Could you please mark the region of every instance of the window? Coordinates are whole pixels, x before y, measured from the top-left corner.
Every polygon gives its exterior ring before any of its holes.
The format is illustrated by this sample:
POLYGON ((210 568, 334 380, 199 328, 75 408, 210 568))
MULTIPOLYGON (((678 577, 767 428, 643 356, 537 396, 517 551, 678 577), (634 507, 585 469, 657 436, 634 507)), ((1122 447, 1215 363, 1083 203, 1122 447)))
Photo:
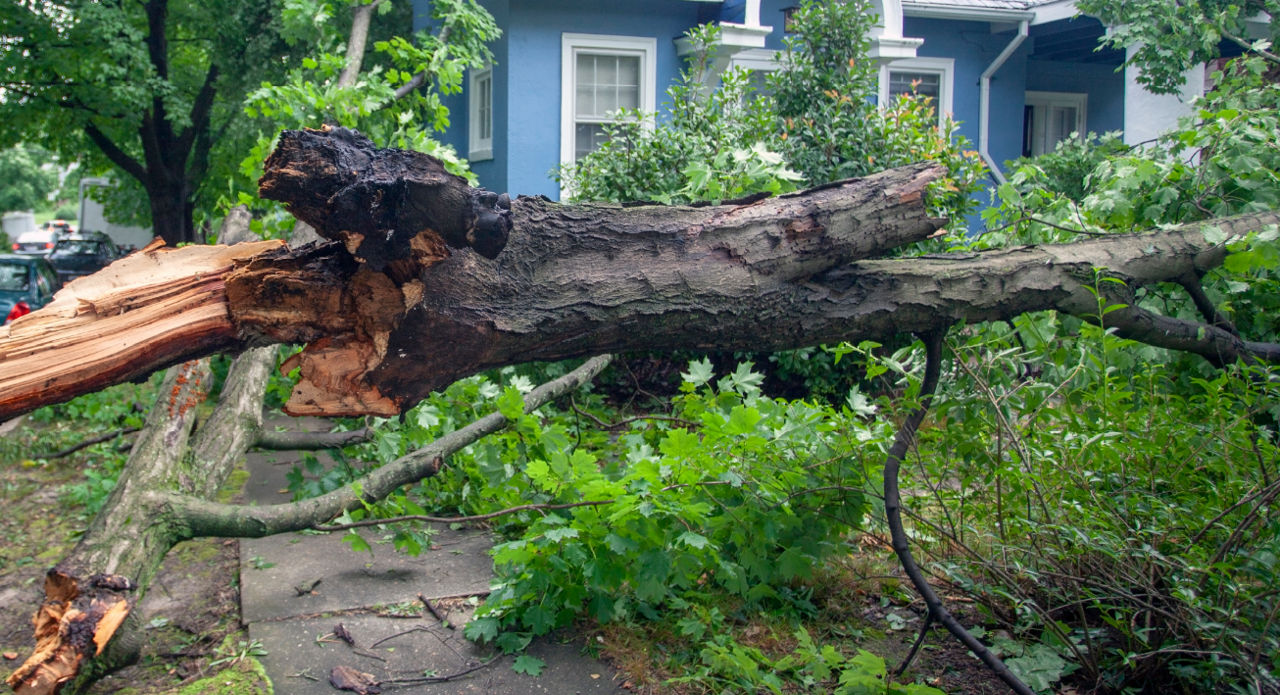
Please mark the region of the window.
POLYGON ((1085 133, 1085 119, 1088 95, 1081 93, 1049 92, 1028 91, 1026 95, 1024 113, 1023 156, 1036 156, 1053 151, 1058 143, 1069 138, 1071 133, 1085 133))
POLYGON ((620 109, 638 109, 646 113, 655 112, 656 70, 656 39, 650 38, 576 34, 564 34, 562 38, 562 61, 561 162, 574 163, 608 140, 604 127, 620 109))
POLYGON ((888 105, 901 94, 911 94, 914 86, 915 95, 931 97, 940 124, 944 115, 952 113, 952 101, 954 66, 954 60, 947 58, 913 58, 895 61, 880 68, 879 85, 879 104, 888 105))
POLYGON ((493 71, 490 66, 480 70, 472 70, 468 86, 469 96, 469 159, 475 161, 493 159, 493 71))

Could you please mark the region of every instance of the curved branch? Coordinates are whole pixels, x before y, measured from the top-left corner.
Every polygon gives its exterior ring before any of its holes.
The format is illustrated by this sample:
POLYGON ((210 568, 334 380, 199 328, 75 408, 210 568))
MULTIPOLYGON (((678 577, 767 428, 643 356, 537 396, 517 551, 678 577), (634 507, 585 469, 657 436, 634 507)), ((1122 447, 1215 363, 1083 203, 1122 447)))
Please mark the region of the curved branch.
MULTIPOLYGON (((339 489, 309 500, 268 506, 227 505, 193 497, 158 492, 153 500, 169 509, 168 517, 185 525, 185 537, 219 536, 252 538, 305 529, 361 506, 362 501, 377 501, 403 485, 433 476, 441 470, 444 458, 485 436, 506 427, 508 419, 496 411, 444 436, 434 442, 374 471, 339 489)), ((591 359, 569 373, 534 389, 524 399, 526 411, 530 411, 590 381, 609 364, 612 356, 602 355, 591 359)))
POLYGON ((85 124, 85 133, 110 161, 123 171, 136 179, 145 186, 148 180, 146 168, 135 159, 126 153, 120 148, 104 133, 94 124, 90 121, 85 124))
POLYGON ((372 436, 374 430, 368 426, 356 430, 333 432, 309 432, 264 430, 253 445, 260 449, 275 450, 311 450, 338 449, 368 441, 372 436))
POLYGON ((930 615, 941 623, 1018 695, 1035 695, 1033 691, 1016 677, 1003 662, 965 629, 950 613, 933 590, 912 555, 901 517, 902 507, 898 479, 901 463, 928 411, 939 379, 945 329, 928 333, 925 337, 927 356, 925 375, 921 386, 919 406, 910 413, 899 430, 887 455, 884 467, 884 505, 893 547, 905 572, 925 602, 930 615))

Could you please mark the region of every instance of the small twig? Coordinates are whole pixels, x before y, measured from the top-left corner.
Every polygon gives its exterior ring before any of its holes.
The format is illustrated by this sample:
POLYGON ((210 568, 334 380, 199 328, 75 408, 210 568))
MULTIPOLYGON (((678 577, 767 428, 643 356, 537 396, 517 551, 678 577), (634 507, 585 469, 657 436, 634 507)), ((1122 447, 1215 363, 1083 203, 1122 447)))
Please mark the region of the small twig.
POLYGON ((447 628, 451 630, 456 629, 453 625, 443 617, 427 598, 422 593, 418 593, 417 597, 427 610, 433 617, 447 628))
POLYGON ((423 626, 419 625, 400 632, 395 633, 376 641, 370 645, 371 649, 379 646, 384 643, 396 638, 416 632, 428 631, 432 628, 428 626, 423 626))
POLYGON ((929 629, 934 619, 934 613, 926 607, 924 620, 916 640, 909 652, 898 667, 894 671, 892 677, 895 679, 901 677, 909 667, 914 660, 923 644, 929 629))
POLYGON ((96 444, 111 440, 121 436, 139 431, 139 427, 127 427, 115 431, 90 438, 62 450, 53 453, 36 456, 35 458, 44 459, 55 459, 64 457, 96 444))
POLYGON ((324 525, 314 525, 313 529, 323 531, 334 531, 410 521, 441 523, 463 523, 487 520, 523 511, 546 511, 588 506, 599 506, 613 504, 615 500, 598 500, 559 504, 529 504, 517 506, 485 514, 456 517, 440 517, 425 515, 410 515, 357 521, 344 524, 324 525))
POLYGON ((463 670, 443 676, 428 676, 412 678, 390 679, 384 681, 380 681, 380 685, 394 684, 395 685, 412 685, 419 684, 448 682, 482 669, 501 659, 504 655, 500 653, 483 662, 463 670))
POLYGON ((579 408, 571 396, 570 403, 571 409, 579 415, 593 421, 600 429, 611 430, 621 428, 634 422, 644 420, 662 421, 675 423, 685 427, 697 427, 697 423, 671 416, 647 414, 634 416, 612 423, 608 423, 592 414, 579 408))

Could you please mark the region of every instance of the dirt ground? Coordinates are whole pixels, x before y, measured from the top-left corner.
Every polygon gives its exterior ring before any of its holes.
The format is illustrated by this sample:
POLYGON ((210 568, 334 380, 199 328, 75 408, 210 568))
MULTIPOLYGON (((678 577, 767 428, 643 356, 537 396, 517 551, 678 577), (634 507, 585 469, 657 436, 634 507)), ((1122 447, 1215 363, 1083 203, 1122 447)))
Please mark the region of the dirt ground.
MULTIPOLYGON (((233 670, 244 694, 256 689, 242 677, 241 640, 246 639, 239 622, 238 560, 236 540, 205 539, 181 544, 170 553, 142 603, 138 616, 146 638, 139 662, 98 682, 89 692, 97 694, 118 693, 145 695, 175 692, 215 673, 233 670)), ((0 503, 4 509, 0 522, 0 622, 0 679, 8 676, 30 653, 33 646, 31 616, 43 597, 43 573, 73 546, 76 535, 86 522, 85 515, 68 510, 64 490, 67 483, 80 481, 82 460, 70 457, 45 464, 23 460, 0 462, 0 503)))
MULTIPOLYGON (((147 639, 139 662, 94 684, 91 694, 157 695, 161 693, 244 695, 268 691, 248 654, 253 650, 239 620, 238 543, 227 539, 207 539, 182 543, 170 553, 142 604, 138 617, 147 639)), ((66 485, 82 481, 84 460, 75 456, 43 463, 14 456, 13 435, 2 435, 9 455, 0 455, 0 539, 0 672, 0 679, 8 676, 30 652, 33 645, 30 618, 42 597, 43 574, 71 548, 88 518, 66 501, 66 485)), ((885 598, 878 588, 894 586, 895 579, 886 584, 857 579, 866 568, 856 559, 851 567, 835 567, 814 599, 831 624, 816 629, 857 635, 851 642, 885 658, 891 669, 907 653, 920 625, 916 607, 885 598), (896 621, 901 630, 886 627, 896 621)), ((908 675, 952 695, 995 695, 1009 690, 940 628, 934 627, 908 675)), ((660 639, 646 627, 612 625, 594 628, 623 649, 601 655, 626 673, 635 692, 679 695, 697 690, 661 685, 672 674, 663 672, 660 639)), ((766 627, 759 630, 762 649, 773 635, 787 632, 766 627)))

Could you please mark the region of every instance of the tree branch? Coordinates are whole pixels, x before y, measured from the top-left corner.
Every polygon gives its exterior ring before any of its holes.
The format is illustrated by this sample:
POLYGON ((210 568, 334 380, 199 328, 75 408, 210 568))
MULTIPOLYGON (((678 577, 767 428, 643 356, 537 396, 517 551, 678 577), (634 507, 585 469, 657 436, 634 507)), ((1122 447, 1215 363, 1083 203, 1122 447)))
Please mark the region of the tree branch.
POLYGON ((367 441, 372 437, 373 429, 368 426, 357 430, 337 432, 307 432, 266 430, 261 433, 254 444, 257 448, 271 450, 316 450, 341 448, 367 441))
MULTIPOLYGON (((155 502, 169 508, 172 518, 185 520, 187 538, 205 536, 260 537, 309 528, 348 511, 361 507, 361 501, 376 501, 403 485, 433 476, 441 469, 444 459, 464 447, 506 426, 509 420, 496 411, 444 436, 434 442, 363 476, 357 483, 364 495, 357 495, 354 483, 312 499, 292 503, 263 506, 228 505, 188 496, 156 493, 155 502)), ((590 381, 608 365, 612 357, 606 355, 593 358, 569 373, 534 389, 524 399, 526 411, 530 411, 590 381)))
MULTIPOLYGON (((920 388, 919 405, 911 411, 900 428, 887 455, 883 473, 884 483, 884 507, 894 549, 904 570, 925 602, 931 617, 939 621, 1018 695, 1034 695, 1033 691, 1018 679, 1003 662, 965 629, 950 613, 930 585, 912 555, 901 517, 902 507, 898 478, 901 464, 908 450, 915 443, 915 436, 927 413, 939 380, 945 328, 926 333, 924 340, 927 350, 925 375, 920 388)), ((905 662, 896 672, 899 676, 906 666, 905 662)))
POLYGON ((339 76, 337 84, 340 87, 350 87, 355 85, 362 67, 362 63, 367 44, 368 35, 372 16, 376 7, 385 0, 375 0, 371 3, 366 5, 357 5, 352 8, 352 25, 347 46, 344 66, 339 76))
POLYGON ((89 138, 103 153, 109 160, 123 171, 137 180, 145 186, 147 182, 147 172, 143 165, 126 153, 120 148, 91 121, 87 121, 84 127, 85 133, 89 138))
POLYGON ((591 506, 605 506, 613 504, 617 501, 611 499, 559 504, 530 504, 520 505, 484 514, 452 517, 444 517, 425 515, 408 515, 386 518, 367 519, 353 522, 338 524, 318 524, 311 527, 320 531, 335 531, 405 522, 444 523, 471 523, 481 521, 486 521, 524 511, 549 511, 591 506))
MULTIPOLYGON (((211 114, 217 91, 215 85, 220 71, 216 64, 210 64, 203 83, 194 100, 189 116, 190 123, 176 139, 174 147, 177 154, 181 154, 185 159, 192 146, 204 136, 207 149, 207 134, 210 124, 211 114)), ((205 165, 201 163, 193 163, 190 168, 194 170, 203 169, 205 165)), ((188 176, 189 179, 198 180, 203 176, 188 176)))

